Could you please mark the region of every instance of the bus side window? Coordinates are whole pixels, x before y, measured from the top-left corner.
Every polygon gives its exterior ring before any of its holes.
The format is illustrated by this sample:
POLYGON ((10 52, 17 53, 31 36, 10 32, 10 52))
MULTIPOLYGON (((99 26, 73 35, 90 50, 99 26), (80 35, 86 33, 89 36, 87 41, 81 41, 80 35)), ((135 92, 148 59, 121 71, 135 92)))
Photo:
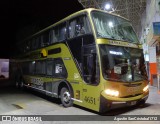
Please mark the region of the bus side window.
POLYGON ((36 61, 36 66, 35 70, 36 72, 35 73, 39 75, 45 75, 46 71, 45 72, 46 66, 45 61, 43 60, 39 61, 36 61))
POLYGON ((54 32, 54 36, 56 40, 57 38, 57 42, 60 42, 66 39, 66 23, 62 23, 64 24, 61 24, 57 26, 53 29, 55 29, 54 32))
POLYGON ((67 72, 64 64, 62 60, 63 59, 58 58, 56 59, 54 59, 54 76, 60 78, 66 78, 67 76, 67 72))
POLYGON ((89 28, 90 30, 86 16, 79 16, 81 17, 77 17, 73 19, 69 22, 69 38, 74 38, 74 37, 83 35, 89 33, 90 32, 89 28))
POLYGON ((49 43, 49 32, 47 31, 48 32, 44 32, 43 35, 43 40, 41 42, 41 47, 47 46, 49 43))
POLYGON ((29 74, 32 74, 30 75, 35 74, 35 61, 31 61, 30 63, 29 61, 29 74))
POLYGON ((53 28, 51 31, 50 29, 49 38, 50 38, 50 42, 51 44, 57 42, 57 38, 55 34, 55 30, 53 28))
POLYGON ((47 76, 53 76, 54 65, 53 60, 47 60, 46 65, 46 72, 47 76))
POLYGON ((59 41, 65 40, 66 38, 66 25, 64 24, 60 26, 59 29, 59 41))

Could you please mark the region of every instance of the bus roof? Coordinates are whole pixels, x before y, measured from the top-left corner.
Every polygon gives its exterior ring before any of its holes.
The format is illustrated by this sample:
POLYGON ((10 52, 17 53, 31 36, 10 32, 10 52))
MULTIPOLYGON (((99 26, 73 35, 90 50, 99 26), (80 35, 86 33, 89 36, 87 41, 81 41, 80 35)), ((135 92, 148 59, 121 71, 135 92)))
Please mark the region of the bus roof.
POLYGON ((91 13, 90 12, 95 10, 96 11, 104 12, 105 13, 119 17, 129 21, 129 20, 119 15, 105 11, 105 10, 96 9, 94 8, 86 8, 88 9, 84 9, 79 11, 72 14, 57 22, 45 28, 30 36, 25 39, 24 41, 28 39, 32 38, 32 37, 42 33, 48 30, 49 29, 53 28, 53 27, 66 21, 74 17, 75 16, 79 15, 79 14, 87 12, 87 13, 91 13))

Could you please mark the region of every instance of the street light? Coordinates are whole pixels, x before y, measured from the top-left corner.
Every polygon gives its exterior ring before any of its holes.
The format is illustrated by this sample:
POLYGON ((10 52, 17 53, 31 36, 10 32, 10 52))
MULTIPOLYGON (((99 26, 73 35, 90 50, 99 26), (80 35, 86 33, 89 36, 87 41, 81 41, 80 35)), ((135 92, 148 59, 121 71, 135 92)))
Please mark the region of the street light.
POLYGON ((112 7, 110 3, 106 3, 108 4, 105 4, 104 9, 105 10, 109 12, 114 12, 114 9, 112 7))
POLYGON ((105 10, 109 10, 111 7, 111 5, 109 3, 105 5, 105 10))

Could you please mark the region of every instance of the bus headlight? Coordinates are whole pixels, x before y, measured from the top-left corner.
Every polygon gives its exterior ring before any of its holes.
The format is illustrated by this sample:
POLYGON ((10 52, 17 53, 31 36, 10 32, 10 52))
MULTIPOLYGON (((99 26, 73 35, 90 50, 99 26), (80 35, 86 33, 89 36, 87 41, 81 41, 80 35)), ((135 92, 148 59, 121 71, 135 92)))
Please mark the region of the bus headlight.
POLYGON ((144 87, 143 90, 145 92, 149 89, 149 85, 148 85, 144 87))
POLYGON ((108 89, 106 89, 105 92, 107 95, 118 97, 119 95, 119 91, 108 89))

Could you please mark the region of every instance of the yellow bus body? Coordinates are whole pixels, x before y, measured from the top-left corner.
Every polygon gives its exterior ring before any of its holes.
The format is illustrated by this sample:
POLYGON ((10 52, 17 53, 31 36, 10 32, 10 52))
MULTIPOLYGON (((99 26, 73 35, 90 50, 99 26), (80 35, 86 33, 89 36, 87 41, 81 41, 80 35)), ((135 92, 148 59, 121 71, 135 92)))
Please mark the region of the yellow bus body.
MULTIPOLYGON (((41 91, 47 95, 51 95, 50 96, 59 98, 60 93, 59 88, 60 84, 65 82, 71 88, 73 92, 73 96, 72 100, 74 101, 74 104, 93 110, 99 112, 106 110, 104 109, 108 110, 113 107, 113 109, 115 105, 123 103, 124 105, 128 104, 132 105, 132 103, 135 104, 134 101, 136 101, 136 103, 141 100, 146 100, 149 94, 149 90, 145 91, 142 90, 148 85, 148 81, 144 80, 136 82, 132 82, 130 86, 127 82, 123 82, 109 81, 104 79, 102 73, 102 68, 100 68, 100 79, 98 84, 94 85, 89 84, 85 82, 82 75, 78 69, 70 50, 66 44, 62 42, 58 43, 41 48, 37 49, 38 50, 31 51, 21 56, 17 59, 17 62, 21 62, 21 63, 25 62, 36 61, 51 59, 61 58, 63 62, 67 72, 67 78, 58 78, 50 76, 30 75, 23 75, 25 86, 28 87, 41 91), (112 90, 119 91, 119 96, 117 97, 105 94, 107 89, 112 90), (50 91, 46 91, 43 87, 44 82, 48 85, 44 85, 49 88, 49 83, 52 83, 52 90, 50 91), (48 51, 54 49, 59 49, 60 47, 61 51, 55 54, 48 54, 48 51), (43 84, 41 85, 42 89, 39 87, 34 87, 31 85, 37 85, 37 83, 43 84), (51 92, 53 89, 55 92, 51 92), (55 84, 58 82, 58 85, 55 84)), ((92 29, 95 40, 96 48, 100 44, 106 44, 116 46, 120 46, 129 47, 137 49, 142 49, 142 46, 138 44, 131 43, 120 41, 112 40, 101 38, 96 38, 96 33, 95 31, 93 21, 92 23, 90 12, 94 10, 105 12, 101 10, 91 9, 86 9, 71 15, 64 19, 58 22, 35 34, 28 38, 27 39, 31 38, 48 30, 55 26, 60 24, 73 18, 79 15, 86 13, 89 19, 90 24, 92 29)), ((99 66, 102 67, 101 64, 101 60, 99 56, 98 55, 98 60, 100 64, 99 66)), ((100 54, 99 50, 97 50, 97 54, 99 55, 100 54)))

